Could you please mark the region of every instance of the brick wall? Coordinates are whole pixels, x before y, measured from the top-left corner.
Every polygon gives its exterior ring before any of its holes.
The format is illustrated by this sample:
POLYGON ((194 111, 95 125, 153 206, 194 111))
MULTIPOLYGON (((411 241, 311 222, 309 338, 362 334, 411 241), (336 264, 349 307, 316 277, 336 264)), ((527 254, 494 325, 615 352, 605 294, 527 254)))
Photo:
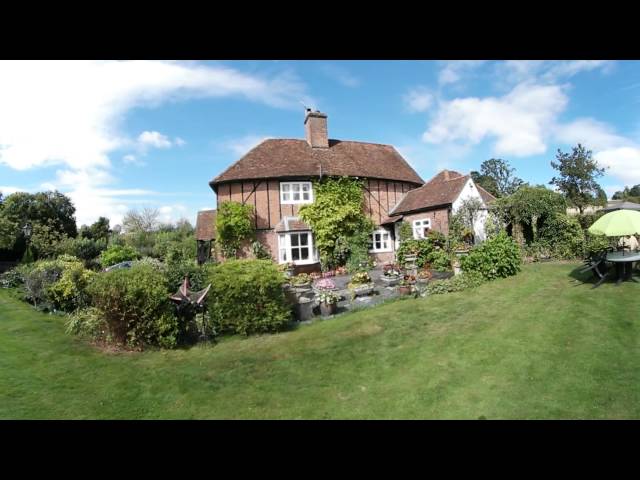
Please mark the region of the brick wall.
POLYGON ((411 225, 414 220, 424 219, 428 218, 431 219, 431 228, 448 236, 449 220, 449 216, 448 209, 439 209, 437 210, 432 210, 403 216, 403 221, 409 222, 411 225))

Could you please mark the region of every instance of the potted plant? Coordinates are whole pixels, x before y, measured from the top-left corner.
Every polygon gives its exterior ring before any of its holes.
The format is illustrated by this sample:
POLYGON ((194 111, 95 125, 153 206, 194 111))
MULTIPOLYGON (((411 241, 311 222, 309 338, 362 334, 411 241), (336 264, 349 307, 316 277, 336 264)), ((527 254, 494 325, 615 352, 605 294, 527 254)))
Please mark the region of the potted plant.
POLYGON ((337 288, 335 284, 331 279, 327 278, 323 278, 315 282, 314 287, 314 288, 317 292, 326 291, 335 291, 337 288))
POLYGON ((427 269, 423 269, 418 272, 417 277, 417 283, 423 284, 427 284, 432 277, 434 275, 427 269))
POLYGON ((301 274, 291 277, 291 285, 297 288, 305 288, 310 287, 311 283, 311 276, 305 273, 301 273, 301 274))
POLYGON ((383 275, 379 278, 389 286, 393 286, 397 285, 401 277, 401 273, 400 268, 396 265, 388 264, 383 267, 383 275))
POLYGON ((359 272, 354 274, 348 286, 352 294, 352 298, 359 296, 369 295, 373 292, 374 285, 368 273, 366 272, 359 272))
POLYGON ((345 275, 347 274, 347 270, 345 266, 340 266, 335 269, 335 275, 345 275))
POLYGON ((324 317, 332 315, 336 313, 337 309, 337 305, 339 300, 339 296, 335 293, 329 290, 322 290, 319 294, 318 298, 320 307, 321 315, 324 317))
POLYGON ((279 265, 279 270, 284 273, 286 277, 293 277, 295 268, 294 264, 290 262, 279 265))
POLYGON ((398 291, 400 295, 408 295, 413 292, 415 288, 414 286, 416 282, 416 277, 413 275, 405 275, 403 279, 399 282, 398 291))

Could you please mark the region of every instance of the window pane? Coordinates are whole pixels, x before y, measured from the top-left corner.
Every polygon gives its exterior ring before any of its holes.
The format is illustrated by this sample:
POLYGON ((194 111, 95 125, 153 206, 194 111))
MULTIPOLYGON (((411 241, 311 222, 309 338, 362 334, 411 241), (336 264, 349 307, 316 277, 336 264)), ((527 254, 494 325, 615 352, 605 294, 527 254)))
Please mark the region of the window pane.
POLYGON ((282 184, 282 188, 283 192, 288 192, 290 189, 290 185, 288 184, 282 184))
POLYGON ((294 192, 293 195, 293 200, 295 201, 299 201, 300 199, 300 193, 296 192, 294 192))
POLYGON ((302 189, 304 192, 308 192, 310 188, 310 185, 308 184, 303 184, 302 187, 302 189))
POLYGON ((292 185, 292 190, 295 192, 299 192, 300 190, 300 184, 295 183, 293 184, 292 185))
POLYGON ((309 200, 310 198, 309 193, 307 192, 303 192, 303 199, 305 200, 309 200))
POLYGON ((300 245, 306 246, 307 244, 308 246, 308 234, 300 234, 300 245))
POLYGON ((282 200, 285 201, 289 201, 290 197, 290 194, 288 193, 283 193, 282 200))
POLYGON ((307 247, 304 247, 300 248, 300 256, 302 260, 308 260, 309 258, 309 248, 307 247))
POLYGON ((291 246, 298 246, 299 244, 299 238, 298 234, 291 234, 290 236, 291 246))
POLYGON ((287 250, 285 249, 281 249, 280 252, 281 257, 282 261, 286 262, 287 260, 287 250))
POLYGON ((292 260, 295 261, 300 260, 300 250, 297 248, 292 248, 291 250, 292 260))

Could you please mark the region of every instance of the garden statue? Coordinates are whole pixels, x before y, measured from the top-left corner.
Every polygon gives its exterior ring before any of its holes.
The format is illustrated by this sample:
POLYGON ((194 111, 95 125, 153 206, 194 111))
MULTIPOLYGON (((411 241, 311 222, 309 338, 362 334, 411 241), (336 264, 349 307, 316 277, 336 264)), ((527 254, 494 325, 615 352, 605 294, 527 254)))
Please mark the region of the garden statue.
POLYGON ((205 315, 206 307, 205 299, 211 287, 211 283, 204 289, 197 292, 191 292, 188 275, 185 275, 184 281, 177 292, 169 297, 171 301, 176 304, 177 313, 179 317, 188 322, 194 319, 198 313, 201 314, 202 322, 202 328, 199 340, 206 341, 208 338, 206 327, 206 319, 205 315))

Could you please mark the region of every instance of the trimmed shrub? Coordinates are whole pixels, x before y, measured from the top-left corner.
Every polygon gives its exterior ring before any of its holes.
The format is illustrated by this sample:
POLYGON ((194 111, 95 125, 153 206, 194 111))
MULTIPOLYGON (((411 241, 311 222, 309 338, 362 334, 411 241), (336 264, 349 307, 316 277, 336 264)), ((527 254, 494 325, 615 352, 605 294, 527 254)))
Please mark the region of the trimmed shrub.
POLYGON ((227 332, 245 335, 256 333, 274 332, 284 329, 290 321, 291 312, 283 289, 284 277, 273 262, 264 260, 232 260, 210 268, 208 280, 212 285, 208 298, 209 311, 215 330, 221 333, 227 332))
POLYGON ((74 274, 68 274, 65 280, 67 291, 72 295, 66 299, 70 302, 63 302, 65 308, 75 309, 70 304, 74 295, 80 297, 85 285, 74 283, 77 273, 84 270, 83 264, 75 257, 67 255, 60 255, 57 259, 49 260, 42 260, 21 266, 17 269, 23 280, 23 286, 26 299, 34 304, 35 308, 53 310, 61 308, 59 292, 54 293, 55 289, 54 284, 61 280, 65 271, 74 270, 74 274))
POLYGON ((65 333, 72 335, 77 335, 89 338, 93 340, 101 340, 108 341, 108 329, 100 310, 92 307, 86 309, 78 310, 70 315, 65 325, 65 333))
POLYGON ((431 281, 426 288, 426 294, 431 295, 442 294, 461 291, 479 286, 486 281, 481 272, 469 271, 455 276, 448 279, 431 281))
POLYGON ((100 254, 100 262, 104 268, 126 261, 135 260, 141 256, 136 249, 128 245, 120 245, 112 244, 100 254))
POLYGON ((586 236, 585 243, 585 254, 590 257, 595 256, 601 254, 605 252, 610 248, 611 242, 609 238, 604 235, 596 235, 590 234, 586 236))
POLYGON ((479 272, 487 280, 492 280, 498 278, 514 275, 519 271, 522 260, 519 246, 506 233, 502 232, 495 237, 472 249, 468 255, 462 257, 460 261, 463 271, 468 272, 479 272))
POLYGON ((186 329, 173 314, 173 308, 168 298, 166 281, 164 275, 149 265, 135 265, 129 269, 122 269, 96 274, 88 289, 93 304, 100 312, 106 323, 109 334, 115 342, 136 347, 155 345, 168 348, 176 347, 181 339, 181 335, 186 329))
POLYGON ((103 241, 98 241, 87 238, 77 237, 79 238, 67 238, 58 245, 58 253, 72 255, 82 260, 86 263, 98 257, 106 248, 106 243, 103 241))

